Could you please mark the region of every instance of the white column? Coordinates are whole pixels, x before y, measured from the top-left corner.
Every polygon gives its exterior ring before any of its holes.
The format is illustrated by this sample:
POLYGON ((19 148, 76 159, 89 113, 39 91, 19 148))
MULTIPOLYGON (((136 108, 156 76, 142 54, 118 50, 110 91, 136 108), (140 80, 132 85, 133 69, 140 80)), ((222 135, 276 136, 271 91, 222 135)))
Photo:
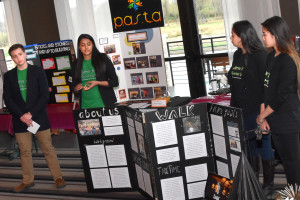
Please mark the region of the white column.
POLYGON ((8 33, 9 43, 12 44, 19 43, 25 45, 26 45, 26 43, 23 28, 20 14, 18 1, 16 0, 3 0, 5 12, 7 23, 8 33))

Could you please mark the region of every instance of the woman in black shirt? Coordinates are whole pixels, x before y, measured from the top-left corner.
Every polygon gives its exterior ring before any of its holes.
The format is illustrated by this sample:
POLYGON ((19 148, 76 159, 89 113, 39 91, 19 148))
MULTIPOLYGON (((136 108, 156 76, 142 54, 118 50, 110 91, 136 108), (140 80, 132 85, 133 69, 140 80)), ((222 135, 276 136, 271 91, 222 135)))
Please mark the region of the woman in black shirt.
POLYGON ((271 146, 270 135, 263 135, 262 140, 257 142, 256 136, 253 130, 257 127, 256 118, 260 111, 261 104, 263 103, 263 83, 266 66, 266 61, 267 53, 261 41, 260 41, 254 28, 249 21, 243 20, 245 21, 239 21, 234 23, 232 29, 232 37, 231 35, 232 44, 238 48, 234 54, 232 66, 228 74, 228 79, 230 84, 231 94, 231 106, 237 107, 242 109, 245 128, 247 132, 248 156, 251 165, 257 176, 259 175, 260 157, 262 158, 264 181, 263 188, 270 187, 273 183, 274 174, 272 164, 274 157, 271 146))
POLYGON ((264 84, 264 109, 257 118, 257 123, 268 122, 262 124, 262 129, 270 129, 272 134, 272 138, 275 147, 283 163, 288 183, 293 184, 295 183, 300 184, 300 172, 299 168, 300 164, 300 110, 300 103, 298 93, 299 93, 300 59, 291 40, 289 29, 285 21, 281 18, 277 16, 273 16, 262 23, 263 39, 266 47, 275 49, 267 56, 267 69, 264 84))

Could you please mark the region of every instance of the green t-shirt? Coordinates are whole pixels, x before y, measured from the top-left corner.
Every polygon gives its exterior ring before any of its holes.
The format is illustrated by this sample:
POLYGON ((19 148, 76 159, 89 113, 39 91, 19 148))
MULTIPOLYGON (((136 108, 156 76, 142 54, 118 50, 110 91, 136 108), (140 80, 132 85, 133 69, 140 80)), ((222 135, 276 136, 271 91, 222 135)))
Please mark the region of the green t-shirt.
POLYGON ((17 69, 18 82, 20 89, 21 94, 24 101, 26 102, 27 88, 27 68, 23 70, 21 70, 17 69))
MULTIPOLYGON (((105 107, 103 100, 99 91, 98 86, 96 86, 91 89, 86 91, 82 89, 81 106, 82 109, 93 108, 105 107)), ((81 74, 82 83, 83 87, 85 86, 86 82, 91 81, 96 81, 96 76, 95 72, 91 59, 89 60, 84 60, 81 74)))

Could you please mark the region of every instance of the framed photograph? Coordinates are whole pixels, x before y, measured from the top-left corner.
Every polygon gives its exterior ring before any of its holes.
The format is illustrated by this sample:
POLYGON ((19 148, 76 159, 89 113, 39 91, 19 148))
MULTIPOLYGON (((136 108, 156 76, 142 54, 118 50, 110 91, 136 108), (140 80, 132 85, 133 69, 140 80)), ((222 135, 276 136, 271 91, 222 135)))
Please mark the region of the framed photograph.
POLYGON ((121 63, 121 59, 120 55, 113 55, 112 57, 112 61, 114 65, 122 64, 121 63))
POLYGON ((135 58, 125 58, 123 59, 124 63, 125 69, 136 69, 136 62, 135 58))
POLYGON ((127 33, 127 41, 130 42, 140 41, 144 41, 148 39, 147 36, 147 32, 140 32, 138 33, 127 33))
POLYGON ((150 84, 155 83, 159 83, 159 79, 158 72, 147 72, 146 75, 147 83, 150 84))
POLYGON ((101 135, 102 133, 100 127, 100 123, 99 119, 89 119, 85 120, 78 120, 78 128, 80 135, 81 136, 101 135))
POLYGON ((127 95, 126 94, 126 90, 125 89, 121 89, 119 90, 118 91, 120 100, 121 99, 126 99, 127 95))
POLYGON ((140 88, 140 92, 142 100, 143 99, 152 99, 154 96, 153 92, 153 88, 151 87, 147 87, 143 88, 140 88))
POLYGON ((166 91, 166 87, 164 86, 162 87, 154 87, 154 96, 155 98, 159 98, 163 97, 163 95, 166 91))
POLYGON ((161 55, 156 55, 152 56, 149 56, 150 67, 162 67, 162 62, 161 55))
POLYGON ((128 88, 129 99, 140 99, 140 93, 139 88, 130 88, 129 90, 128 88))
POLYGON ((144 42, 140 42, 138 43, 132 43, 133 50, 133 54, 136 54, 134 55, 139 54, 144 54, 146 53, 145 44, 144 42))
POLYGON ((108 38, 99 38, 99 41, 100 45, 108 44, 108 38))
POLYGON ((115 45, 114 44, 112 45, 108 45, 104 46, 104 52, 107 54, 116 53, 115 45))
POLYGON ((144 84, 143 75, 142 73, 132 73, 131 76, 131 81, 132 85, 135 85, 144 84))
POLYGON ((136 58, 137 62, 137 67, 140 68, 149 68, 149 64, 148 57, 146 56, 142 56, 144 57, 138 57, 136 58))

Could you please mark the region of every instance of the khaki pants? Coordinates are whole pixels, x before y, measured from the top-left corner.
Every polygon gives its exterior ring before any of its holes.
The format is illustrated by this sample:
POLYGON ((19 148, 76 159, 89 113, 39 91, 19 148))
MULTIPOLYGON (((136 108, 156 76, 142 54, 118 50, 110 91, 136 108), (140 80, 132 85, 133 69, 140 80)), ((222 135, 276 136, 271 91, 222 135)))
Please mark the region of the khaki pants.
MULTIPOLYGON (((25 184, 33 183, 34 179, 34 173, 32 157, 32 133, 28 132, 23 132, 25 133, 16 133, 15 135, 19 146, 22 170, 22 174, 23 178, 22 182, 25 184)), ((39 131, 35 134, 39 142, 46 161, 54 180, 55 180, 62 177, 62 175, 56 152, 53 146, 52 145, 52 139, 50 133, 50 129, 48 129, 43 131, 39 131)))

